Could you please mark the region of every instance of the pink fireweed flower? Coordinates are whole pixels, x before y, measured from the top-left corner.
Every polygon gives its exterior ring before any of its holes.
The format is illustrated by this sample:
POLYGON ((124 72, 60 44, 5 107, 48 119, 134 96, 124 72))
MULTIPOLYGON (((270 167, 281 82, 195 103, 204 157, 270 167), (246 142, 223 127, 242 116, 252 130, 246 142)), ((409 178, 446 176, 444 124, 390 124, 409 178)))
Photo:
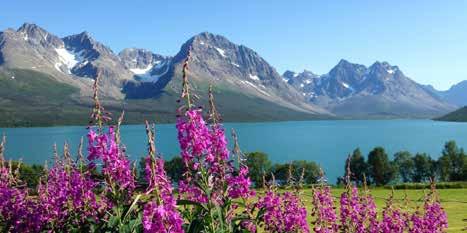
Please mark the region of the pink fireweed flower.
POLYGON ((147 193, 155 193, 155 200, 151 201, 144 206, 143 217, 143 224, 144 232, 151 233, 177 233, 184 232, 182 227, 183 221, 177 209, 175 200, 174 200, 172 192, 172 187, 164 169, 164 161, 160 158, 154 158, 153 155, 148 155, 146 158, 145 173, 146 171, 146 178, 149 184, 147 193))
POLYGON ((182 227, 183 221, 178 212, 171 206, 164 204, 159 206, 156 202, 152 201, 144 205, 143 215, 143 219, 142 221, 144 232, 149 233, 180 233, 184 232, 182 227))
POLYGON ((211 146, 211 154, 215 155, 215 159, 216 157, 218 161, 228 161, 229 159, 229 151, 227 147, 227 141, 225 135, 225 131, 221 124, 215 124, 211 126, 210 134, 211 146))
POLYGON ((248 176, 249 171, 248 167, 244 163, 244 155, 241 151, 238 143, 238 139, 237 135, 233 129, 232 134, 234 144, 233 153, 237 156, 238 160, 238 175, 227 178, 228 188, 228 193, 229 197, 233 198, 237 198, 239 197, 244 198, 248 198, 255 195, 254 191, 250 189, 251 182, 248 176))
POLYGON ((377 209, 373 196, 367 191, 362 198, 363 211, 361 213, 361 218, 363 223, 367 225, 364 226, 367 228, 367 232, 374 233, 378 233, 379 231, 379 224, 377 216, 378 216, 377 209))
POLYGON ((332 196, 331 191, 329 186, 321 186, 313 191, 313 214, 315 217, 314 227, 314 231, 318 233, 331 233, 338 232, 337 217, 334 206, 334 201, 332 196))
POLYGON ((208 167, 209 171, 215 178, 214 182, 217 183, 214 185, 224 185, 221 183, 230 176, 234 169, 232 165, 229 160, 230 156, 229 151, 227 147, 227 141, 225 135, 225 131, 221 124, 215 123, 209 127, 210 132, 211 148, 210 146, 211 154, 210 152, 211 157, 206 157, 206 166, 208 167))
POLYGON ((9 232, 40 232, 43 227, 45 222, 43 210, 41 204, 30 196, 28 196, 28 192, 24 189, 12 187, 0 187, 0 216, 2 216, 2 225, 1 229, 7 230, 9 232))
POLYGON ((426 233, 431 232, 438 233, 445 232, 445 230, 448 226, 447 216, 445 211, 441 206, 439 201, 437 197, 433 185, 432 192, 426 197, 425 202, 423 208, 423 214, 421 214, 418 211, 411 216, 412 225, 409 232, 418 233, 426 233))
POLYGON ((227 194, 228 198, 248 198, 255 195, 254 191, 250 189, 251 183, 250 179, 248 176, 249 168, 240 162, 238 171, 236 172, 230 160, 229 150, 227 148, 227 141, 225 136, 225 132, 221 124, 215 123, 210 126, 211 140, 211 152, 214 156, 214 161, 210 162, 208 161, 206 165, 208 168, 212 182, 214 191, 212 197, 216 203, 221 204, 222 200, 220 200, 226 183, 227 185, 227 194))
POLYGON ((432 201, 434 202, 429 203, 431 202, 426 203, 424 207, 425 211, 424 219, 425 225, 426 225, 429 232, 444 232, 444 231, 448 226, 447 215, 443 208, 441 206, 439 202, 440 201, 432 201))
POLYGON ((180 146, 181 152, 181 156, 186 166, 191 169, 195 170, 199 170, 199 165, 194 165, 203 162, 204 156, 207 161, 213 161, 214 159, 210 149, 211 145, 211 137, 207 126, 202 116, 201 109, 191 109, 186 111, 184 115, 177 118, 177 122, 176 127, 178 131, 178 139, 180 146))
POLYGON ((254 191, 250 189, 251 183, 250 179, 248 176, 248 167, 244 165, 240 165, 239 171, 237 176, 233 176, 231 177, 227 180, 228 186, 228 193, 229 197, 234 198, 247 198, 255 195, 254 191))
POLYGON ((205 203, 210 199, 203 192, 196 184, 199 174, 198 170, 206 168, 206 162, 214 162, 214 158, 211 152, 211 137, 208 126, 206 124, 203 118, 201 109, 190 109, 184 113, 184 115, 178 117, 176 126, 178 133, 178 139, 180 146, 182 159, 185 165, 186 171, 184 175, 184 179, 179 182, 179 193, 189 200, 205 203))
POLYGON ((264 213, 261 220, 265 224, 264 229, 267 232, 299 232, 308 233, 309 229, 306 217, 308 213, 297 195, 287 192, 281 195, 281 194, 269 190, 264 197, 260 198, 257 204, 258 208, 264 209, 264 213))
POLYGON ((45 221, 43 216, 41 203, 32 198, 28 193, 27 188, 15 187, 17 182, 16 178, 11 174, 9 169, 4 165, 4 161, 0 157, 0 213, 2 226, 0 228, 9 232, 40 232, 43 227, 45 221))
POLYGON ((99 222, 99 214, 106 208, 105 198, 101 197, 99 202, 94 192, 98 182, 93 181, 88 172, 82 173, 73 163, 62 161, 56 161, 53 167, 49 170, 45 184, 40 184, 38 187, 39 198, 45 213, 45 219, 51 229, 56 230, 62 230, 66 229, 66 224, 72 224, 77 226, 86 223, 90 219, 99 222))
POLYGON ((408 229, 409 223, 408 225, 409 219, 407 218, 407 214, 402 212, 402 210, 393 204, 393 194, 392 192, 389 198, 388 198, 386 202, 386 206, 383 211, 382 218, 382 219, 379 225, 379 232, 385 233, 398 232, 406 232, 404 231, 408 229))
POLYGON ((381 222, 379 226, 380 230, 379 232, 385 233, 400 232, 405 232, 408 226, 408 219, 406 219, 404 215, 400 210, 396 208, 391 207, 386 209, 383 212, 383 217, 381 222))
POLYGON ((191 178, 189 178, 184 180, 180 180, 178 186, 179 193, 183 195, 186 200, 194 201, 200 203, 206 203, 208 202, 208 198, 202 190, 198 187, 192 184, 192 182, 191 178))
POLYGON ((246 220, 241 222, 241 226, 249 232, 252 233, 256 233, 257 231, 257 226, 253 223, 254 222, 250 220, 246 220))
POLYGON ((117 184, 119 189, 126 191, 131 194, 135 187, 135 179, 131 169, 131 162, 126 156, 123 149, 116 143, 116 137, 113 126, 110 126, 107 133, 96 133, 92 127, 89 128, 88 135, 88 159, 90 162, 90 167, 93 168, 96 160, 101 159, 103 164, 102 172, 110 184, 111 187, 113 183, 117 184))
POLYGON ((362 208, 359 201, 358 191, 357 187, 353 186, 348 191, 341 194, 340 203, 340 218, 341 226, 342 230, 346 231, 355 232, 358 227, 360 220, 359 215, 362 208))
POLYGON ((364 176, 364 180, 363 193, 360 198, 361 211, 359 217, 360 219, 357 225, 357 231, 360 232, 378 233, 380 232, 378 219, 378 215, 376 205, 373 197, 367 187, 366 176, 364 176))

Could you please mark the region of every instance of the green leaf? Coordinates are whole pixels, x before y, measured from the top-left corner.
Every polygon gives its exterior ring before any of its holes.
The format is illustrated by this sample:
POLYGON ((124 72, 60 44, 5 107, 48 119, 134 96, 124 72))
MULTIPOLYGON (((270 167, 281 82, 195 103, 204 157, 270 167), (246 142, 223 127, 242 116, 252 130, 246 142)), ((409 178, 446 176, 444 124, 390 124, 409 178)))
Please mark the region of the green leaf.
POLYGON ((199 207, 207 211, 208 210, 206 206, 194 201, 188 200, 177 200, 177 205, 181 206, 184 205, 191 205, 199 207))
POLYGON ((197 233, 202 232, 202 231, 204 227, 202 221, 201 221, 197 219, 193 221, 188 225, 188 231, 187 229, 186 233, 197 233))
POLYGON ((137 195, 136 197, 130 206, 125 215, 123 219, 123 221, 125 221, 131 212, 137 207, 137 203, 140 198, 141 198, 141 194, 137 195))

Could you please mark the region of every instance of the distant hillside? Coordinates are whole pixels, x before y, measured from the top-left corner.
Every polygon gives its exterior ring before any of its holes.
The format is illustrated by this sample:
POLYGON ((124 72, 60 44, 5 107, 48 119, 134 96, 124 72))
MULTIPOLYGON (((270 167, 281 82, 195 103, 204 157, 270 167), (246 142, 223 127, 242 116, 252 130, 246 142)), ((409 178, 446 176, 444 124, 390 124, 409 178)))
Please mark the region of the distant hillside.
POLYGON ((457 110, 447 114, 441 117, 434 119, 440 121, 444 121, 463 122, 467 122, 467 106, 465 106, 457 110))
MULTIPOLYGON (((0 127, 19 127, 65 125, 84 125, 88 123, 91 109, 90 98, 83 99, 79 98, 79 89, 70 85, 59 82, 49 75, 37 71, 17 69, 5 71, 0 69, 0 127)), ((271 121, 294 120, 309 120, 316 119, 311 115, 303 112, 293 111, 260 99, 223 91, 223 95, 218 95, 218 101, 222 103, 218 107, 224 115, 224 121, 271 121), (244 112, 244 108, 249 109, 255 108, 257 110, 244 112), (238 106, 237 102, 245 103, 238 106)), ((125 110, 125 118, 124 123, 131 124, 140 124, 146 120, 151 120, 160 123, 169 123, 175 120, 177 93, 165 92, 156 99, 128 99, 121 101, 103 100, 104 107, 116 118, 124 108, 125 110)), ((206 100, 200 98, 200 104, 205 104, 206 100)))
POLYGON ((447 102, 454 105, 458 106, 463 106, 467 105, 467 80, 464 80, 452 86, 450 89, 443 91, 436 90, 433 86, 429 85, 422 85, 423 88, 427 91, 447 102))

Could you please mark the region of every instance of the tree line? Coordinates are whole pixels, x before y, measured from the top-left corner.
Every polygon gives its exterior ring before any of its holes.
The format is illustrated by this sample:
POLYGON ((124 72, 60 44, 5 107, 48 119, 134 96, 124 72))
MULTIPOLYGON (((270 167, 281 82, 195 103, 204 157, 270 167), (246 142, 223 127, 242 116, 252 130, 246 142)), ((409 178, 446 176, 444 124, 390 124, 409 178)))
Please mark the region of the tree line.
MULTIPOLYGON (((413 182, 417 183, 422 182, 426 182, 432 179, 443 182, 458 181, 467 181, 467 154, 463 149, 458 147, 455 141, 448 141, 444 146, 441 157, 434 159, 429 155, 425 153, 419 153, 413 154, 407 151, 402 151, 395 153, 392 161, 383 147, 376 147, 370 151, 368 155, 364 156, 359 148, 356 149, 349 155, 348 160, 350 162, 351 180, 359 185, 363 184, 365 178, 368 184, 378 185, 382 185, 413 182)), ((245 155, 246 159, 246 163, 249 168, 249 174, 254 186, 261 187, 264 181, 269 182, 274 178, 278 184, 284 183, 288 180, 301 181, 305 184, 312 184, 317 183, 322 176, 320 167, 316 162, 312 161, 299 160, 286 163, 272 163, 269 159, 267 154, 262 152, 252 152, 245 155)), ((36 186, 40 177, 45 174, 44 167, 40 165, 34 165, 22 164, 18 170, 19 175, 28 185, 32 187, 36 186)), ((183 173, 183 164, 180 156, 176 156, 171 159, 165 161, 165 167, 167 174, 175 184, 178 182, 183 173)), ((144 180, 144 161, 140 160, 140 168, 139 180, 144 180)), ((344 178, 347 174, 347 167, 343 167, 343 176, 337 179, 337 184, 343 184, 344 178)), ((13 161, 12 168, 16 169, 18 163, 13 161)))
MULTIPOLYGON (((317 183, 320 176, 320 167, 315 162, 311 161, 299 160, 288 163, 278 163, 274 164, 269 160, 268 155, 262 152, 245 153, 246 163, 249 168, 249 177, 255 187, 261 187, 263 183, 263 177, 269 182, 274 178, 278 184, 284 183, 288 180, 294 180, 298 182, 300 179, 305 184, 310 184, 317 183)), ((173 182, 178 182, 183 172, 183 166, 182 159, 178 156, 177 156, 165 162, 165 167, 167 174, 173 182)))
MULTIPOLYGON (((457 181, 467 181, 467 155, 462 148, 458 147, 455 141, 448 141, 444 146, 441 157, 434 159, 429 155, 425 153, 417 153, 414 155, 407 151, 402 151, 395 153, 391 161, 383 147, 377 147, 370 151, 366 160, 359 148, 355 149, 348 159, 350 169, 351 173, 350 176, 353 181, 359 184, 363 184, 365 176, 368 183, 376 185, 386 185, 391 183, 426 182, 431 179, 444 182, 457 181)), ((337 183, 343 183, 343 178, 339 177, 337 183)), ((344 178, 347 174, 347 169, 345 169, 344 178)))
MULTIPOLYGON (((467 155, 463 149, 458 147, 455 141, 449 141, 445 143, 441 156, 436 160, 426 153, 419 153, 413 154, 407 151, 402 151, 395 153, 392 160, 383 147, 376 147, 370 151, 368 155, 364 156, 359 148, 355 149, 348 158, 351 180, 361 186, 365 180, 369 184, 380 186, 381 185, 414 182, 414 183, 427 182, 431 179, 441 182, 463 181, 467 181, 467 155)), ((309 161, 294 161, 284 164, 272 164, 267 155, 261 152, 247 153, 247 163, 250 169, 250 177, 255 184, 261 184, 264 174, 270 178, 270 174, 274 175, 277 180, 286 180, 291 175, 296 181, 300 176, 303 168, 305 171, 303 180, 305 184, 312 184, 317 182, 321 178, 320 168, 315 162, 309 161), (292 170, 292 174, 288 174, 288 170, 292 170)), ((344 184, 344 177, 348 174, 347 164, 343 169, 345 174, 337 179, 337 184, 344 184)))

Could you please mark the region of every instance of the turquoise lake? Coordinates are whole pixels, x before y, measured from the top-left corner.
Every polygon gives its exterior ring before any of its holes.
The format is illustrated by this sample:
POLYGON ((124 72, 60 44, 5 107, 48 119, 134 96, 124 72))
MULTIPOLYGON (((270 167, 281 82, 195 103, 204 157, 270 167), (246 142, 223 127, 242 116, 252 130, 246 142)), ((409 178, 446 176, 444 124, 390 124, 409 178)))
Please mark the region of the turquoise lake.
MULTIPOLYGON (((225 127, 230 136, 230 129, 234 128, 237 132, 242 151, 246 152, 261 151, 267 153, 273 162, 285 162, 293 160, 313 160, 322 166, 329 181, 334 183, 337 177, 343 174, 345 160, 348 154, 358 147, 366 154, 373 148, 377 146, 383 146, 391 158, 396 151, 407 150, 413 153, 420 152, 426 152, 434 158, 439 157, 445 142, 449 140, 455 140, 462 148, 467 148, 467 123, 439 122, 428 120, 340 120, 334 121, 269 122, 265 123, 226 123, 225 127)), ((76 152, 81 137, 86 135, 86 128, 81 126, 65 127, 9 128, 0 128, 0 133, 7 136, 6 159, 17 159, 22 158, 24 162, 41 164, 52 159, 53 144, 57 143, 59 149, 63 148, 63 143, 68 142, 71 146, 72 151, 76 152)), ((122 127, 122 140, 126 147, 128 156, 135 161, 146 154, 146 138, 144 125, 128 125, 122 127)), ((166 158, 171 158, 179 152, 175 126, 171 124, 156 125, 157 150, 166 158)))

